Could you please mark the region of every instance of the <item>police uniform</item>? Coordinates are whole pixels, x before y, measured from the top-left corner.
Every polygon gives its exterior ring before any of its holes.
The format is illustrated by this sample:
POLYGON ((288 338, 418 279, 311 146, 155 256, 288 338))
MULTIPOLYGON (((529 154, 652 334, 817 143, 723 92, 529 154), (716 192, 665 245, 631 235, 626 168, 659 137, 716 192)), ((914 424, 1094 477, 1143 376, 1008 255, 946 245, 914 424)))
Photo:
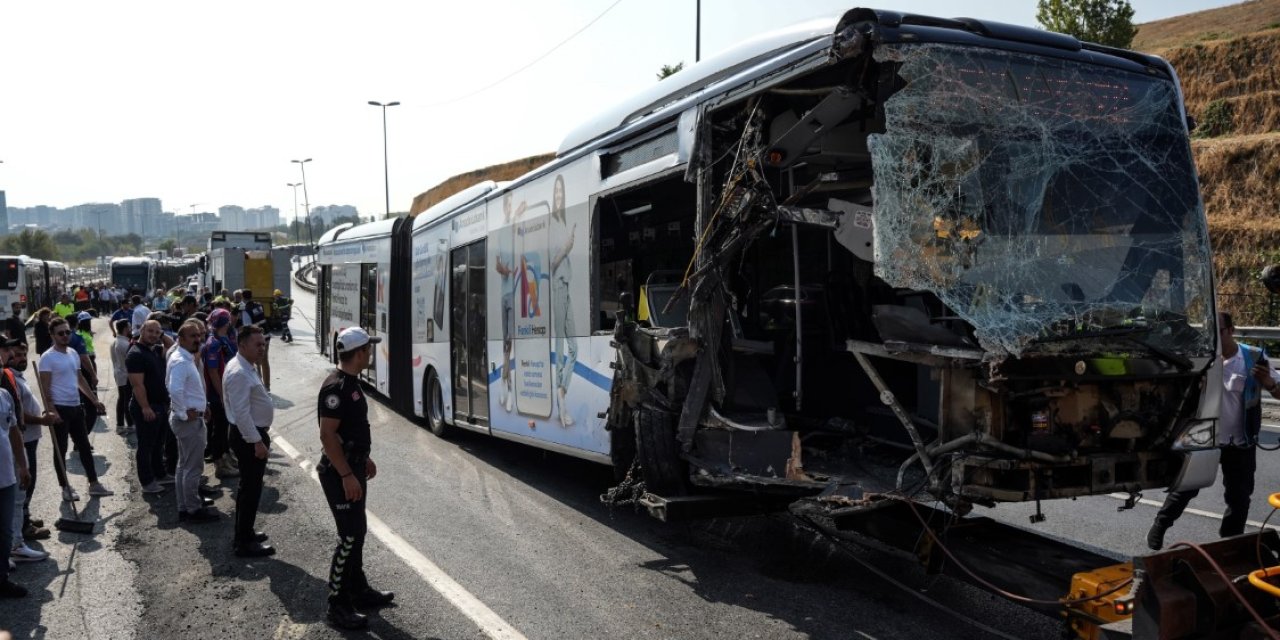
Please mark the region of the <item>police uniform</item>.
MULTIPOLYGON (((362 552, 367 529, 365 499, 351 502, 346 499, 342 477, 325 454, 317 467, 319 478, 336 524, 339 540, 332 559, 329 581, 329 601, 356 598, 370 589, 363 570, 362 552)), ((333 418, 339 421, 338 434, 341 439, 343 452, 350 471, 359 481, 363 492, 367 490, 367 464, 371 443, 367 400, 357 378, 336 368, 325 380, 319 392, 317 412, 320 418, 333 418)))

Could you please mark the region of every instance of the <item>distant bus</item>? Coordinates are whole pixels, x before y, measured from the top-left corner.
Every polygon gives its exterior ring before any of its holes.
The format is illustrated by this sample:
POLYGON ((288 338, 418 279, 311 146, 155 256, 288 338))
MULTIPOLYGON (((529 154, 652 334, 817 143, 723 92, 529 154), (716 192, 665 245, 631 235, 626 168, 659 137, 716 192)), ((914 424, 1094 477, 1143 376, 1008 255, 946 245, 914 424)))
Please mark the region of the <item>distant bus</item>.
POLYGON ((24 306, 20 316, 24 321, 33 310, 43 307, 52 307, 60 294, 66 291, 67 269, 63 263, 43 260, 26 256, 0 256, 0 304, 3 308, 3 317, 9 313, 14 302, 21 302, 24 306))
POLYGON ((110 282, 123 287, 131 293, 141 294, 153 292, 155 285, 155 276, 154 263, 151 259, 143 257, 120 257, 112 259, 110 267, 110 282))
POLYGON ((199 261, 192 259, 168 259, 155 262, 153 266, 154 278, 157 287, 163 287, 167 289, 185 285, 190 278, 199 272, 199 261))

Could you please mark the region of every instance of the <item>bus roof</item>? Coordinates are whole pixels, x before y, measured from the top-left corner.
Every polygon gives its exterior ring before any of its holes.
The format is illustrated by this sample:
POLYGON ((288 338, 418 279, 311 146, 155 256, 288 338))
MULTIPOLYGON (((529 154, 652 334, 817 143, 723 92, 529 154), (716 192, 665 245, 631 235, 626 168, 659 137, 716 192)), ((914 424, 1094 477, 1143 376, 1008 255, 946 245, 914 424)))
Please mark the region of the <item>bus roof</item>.
POLYGON ((415 217, 413 226, 414 230, 427 225, 444 216, 482 197, 495 190, 500 188, 500 184, 491 180, 487 180, 468 187, 442 200, 419 214, 415 217))
POLYGON ((323 234, 317 243, 317 246, 325 244, 331 243, 343 232, 355 226, 353 223, 343 223, 330 229, 323 234))
POLYGON ((348 241, 362 240, 390 235, 403 218, 392 218, 367 223, 345 229, 339 237, 332 238, 327 241, 322 237, 320 244, 338 244, 348 241))
POLYGON ((152 259, 145 257, 127 256, 125 257, 116 257, 111 260, 111 266, 129 266, 148 265, 152 263, 152 259))
POLYGON ((647 114, 675 101, 703 91, 718 82, 773 54, 825 37, 832 37, 840 15, 808 21, 759 35, 739 43, 727 50, 697 63, 633 95, 571 131, 564 139, 557 152, 557 156, 561 156, 647 114))

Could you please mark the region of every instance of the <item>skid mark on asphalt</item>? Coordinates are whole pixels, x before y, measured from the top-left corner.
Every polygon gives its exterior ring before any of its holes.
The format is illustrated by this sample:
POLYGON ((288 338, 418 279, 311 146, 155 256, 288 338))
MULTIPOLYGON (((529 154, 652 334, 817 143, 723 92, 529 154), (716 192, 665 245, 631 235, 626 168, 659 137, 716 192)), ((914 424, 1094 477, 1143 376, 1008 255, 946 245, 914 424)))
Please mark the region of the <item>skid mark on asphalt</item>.
POLYGON ((512 515, 509 503, 505 495, 505 491, 496 478, 489 474, 484 474, 484 485, 486 498, 490 505, 492 513, 508 525, 514 526, 515 522, 512 515))
MULTIPOLYGON (((368 531, 377 538, 393 553, 408 565, 432 588, 476 624, 486 636, 495 640, 527 640, 525 636, 499 616, 429 559, 396 533, 371 511, 367 511, 368 531)), ((318 484, 319 479, 312 463, 282 437, 276 436, 272 440, 318 484)))
MULTIPOLYGON (((1183 511, 1186 513, 1213 519, 1222 520, 1224 515, 1204 510, 1188 507, 1183 511)), ((1141 504, 1154 507, 1158 509, 1163 506, 1162 502, 1144 498, 1137 501, 1141 504)), ((1261 529, 1263 525, 1262 521, 1247 520, 1246 525, 1261 529)), ((1107 496, 1121 500, 1128 500, 1127 494, 1112 493, 1107 496)), ((1280 531, 1280 527, 1276 524, 1267 524, 1266 528, 1280 531)))

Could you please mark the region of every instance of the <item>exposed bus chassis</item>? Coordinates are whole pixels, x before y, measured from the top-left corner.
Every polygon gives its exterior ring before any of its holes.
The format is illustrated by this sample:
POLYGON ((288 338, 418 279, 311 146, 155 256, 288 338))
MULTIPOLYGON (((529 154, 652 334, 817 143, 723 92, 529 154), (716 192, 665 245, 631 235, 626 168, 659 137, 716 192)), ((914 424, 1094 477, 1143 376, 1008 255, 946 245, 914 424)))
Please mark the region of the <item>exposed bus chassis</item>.
MULTIPOLYGON (((838 34, 829 55, 834 69, 819 84, 802 80, 775 88, 772 96, 742 96, 732 105, 702 111, 693 157, 684 178, 698 185, 695 250, 674 299, 688 297, 687 325, 671 328, 641 326, 626 309, 613 327, 617 358, 608 426, 614 433, 614 462, 623 469, 637 463, 650 492, 666 496, 718 489, 793 496, 931 495, 963 513, 975 504, 1062 498, 1165 487, 1177 484, 1185 456, 1170 446, 1198 416, 1209 358, 1194 362, 1176 353, 1126 349, 1123 338, 1097 341, 1096 357, 1042 352, 1035 357, 1018 357, 981 348, 966 323, 943 319, 950 310, 927 290, 914 292, 944 312, 931 319, 904 305, 863 303, 840 311, 864 318, 861 329, 847 331, 838 344, 811 345, 796 337, 794 354, 773 348, 769 367, 792 357, 796 369, 790 398, 775 403, 781 382, 767 374, 734 330, 735 321, 759 299, 735 286, 750 245, 791 233, 799 274, 800 233, 835 234, 850 212, 825 207, 816 193, 867 192, 871 168, 819 157, 827 147, 848 156, 847 145, 822 143, 825 137, 883 128, 885 87, 892 77, 873 63, 874 30, 850 28, 838 34), (821 374, 842 379, 843 389, 818 400, 841 409, 824 413, 801 410, 802 372, 808 362, 839 363, 821 374), (791 96, 807 96, 792 125, 778 126, 791 96), (939 323, 961 327, 936 341, 939 323), (1117 351, 1121 365, 1106 362, 1117 351)), ((948 222, 938 217, 938 237, 957 244, 978 235, 962 220, 948 222)), ((799 336, 805 287, 796 276, 793 335, 799 336)), ((862 290, 886 286, 867 272, 862 290)))

